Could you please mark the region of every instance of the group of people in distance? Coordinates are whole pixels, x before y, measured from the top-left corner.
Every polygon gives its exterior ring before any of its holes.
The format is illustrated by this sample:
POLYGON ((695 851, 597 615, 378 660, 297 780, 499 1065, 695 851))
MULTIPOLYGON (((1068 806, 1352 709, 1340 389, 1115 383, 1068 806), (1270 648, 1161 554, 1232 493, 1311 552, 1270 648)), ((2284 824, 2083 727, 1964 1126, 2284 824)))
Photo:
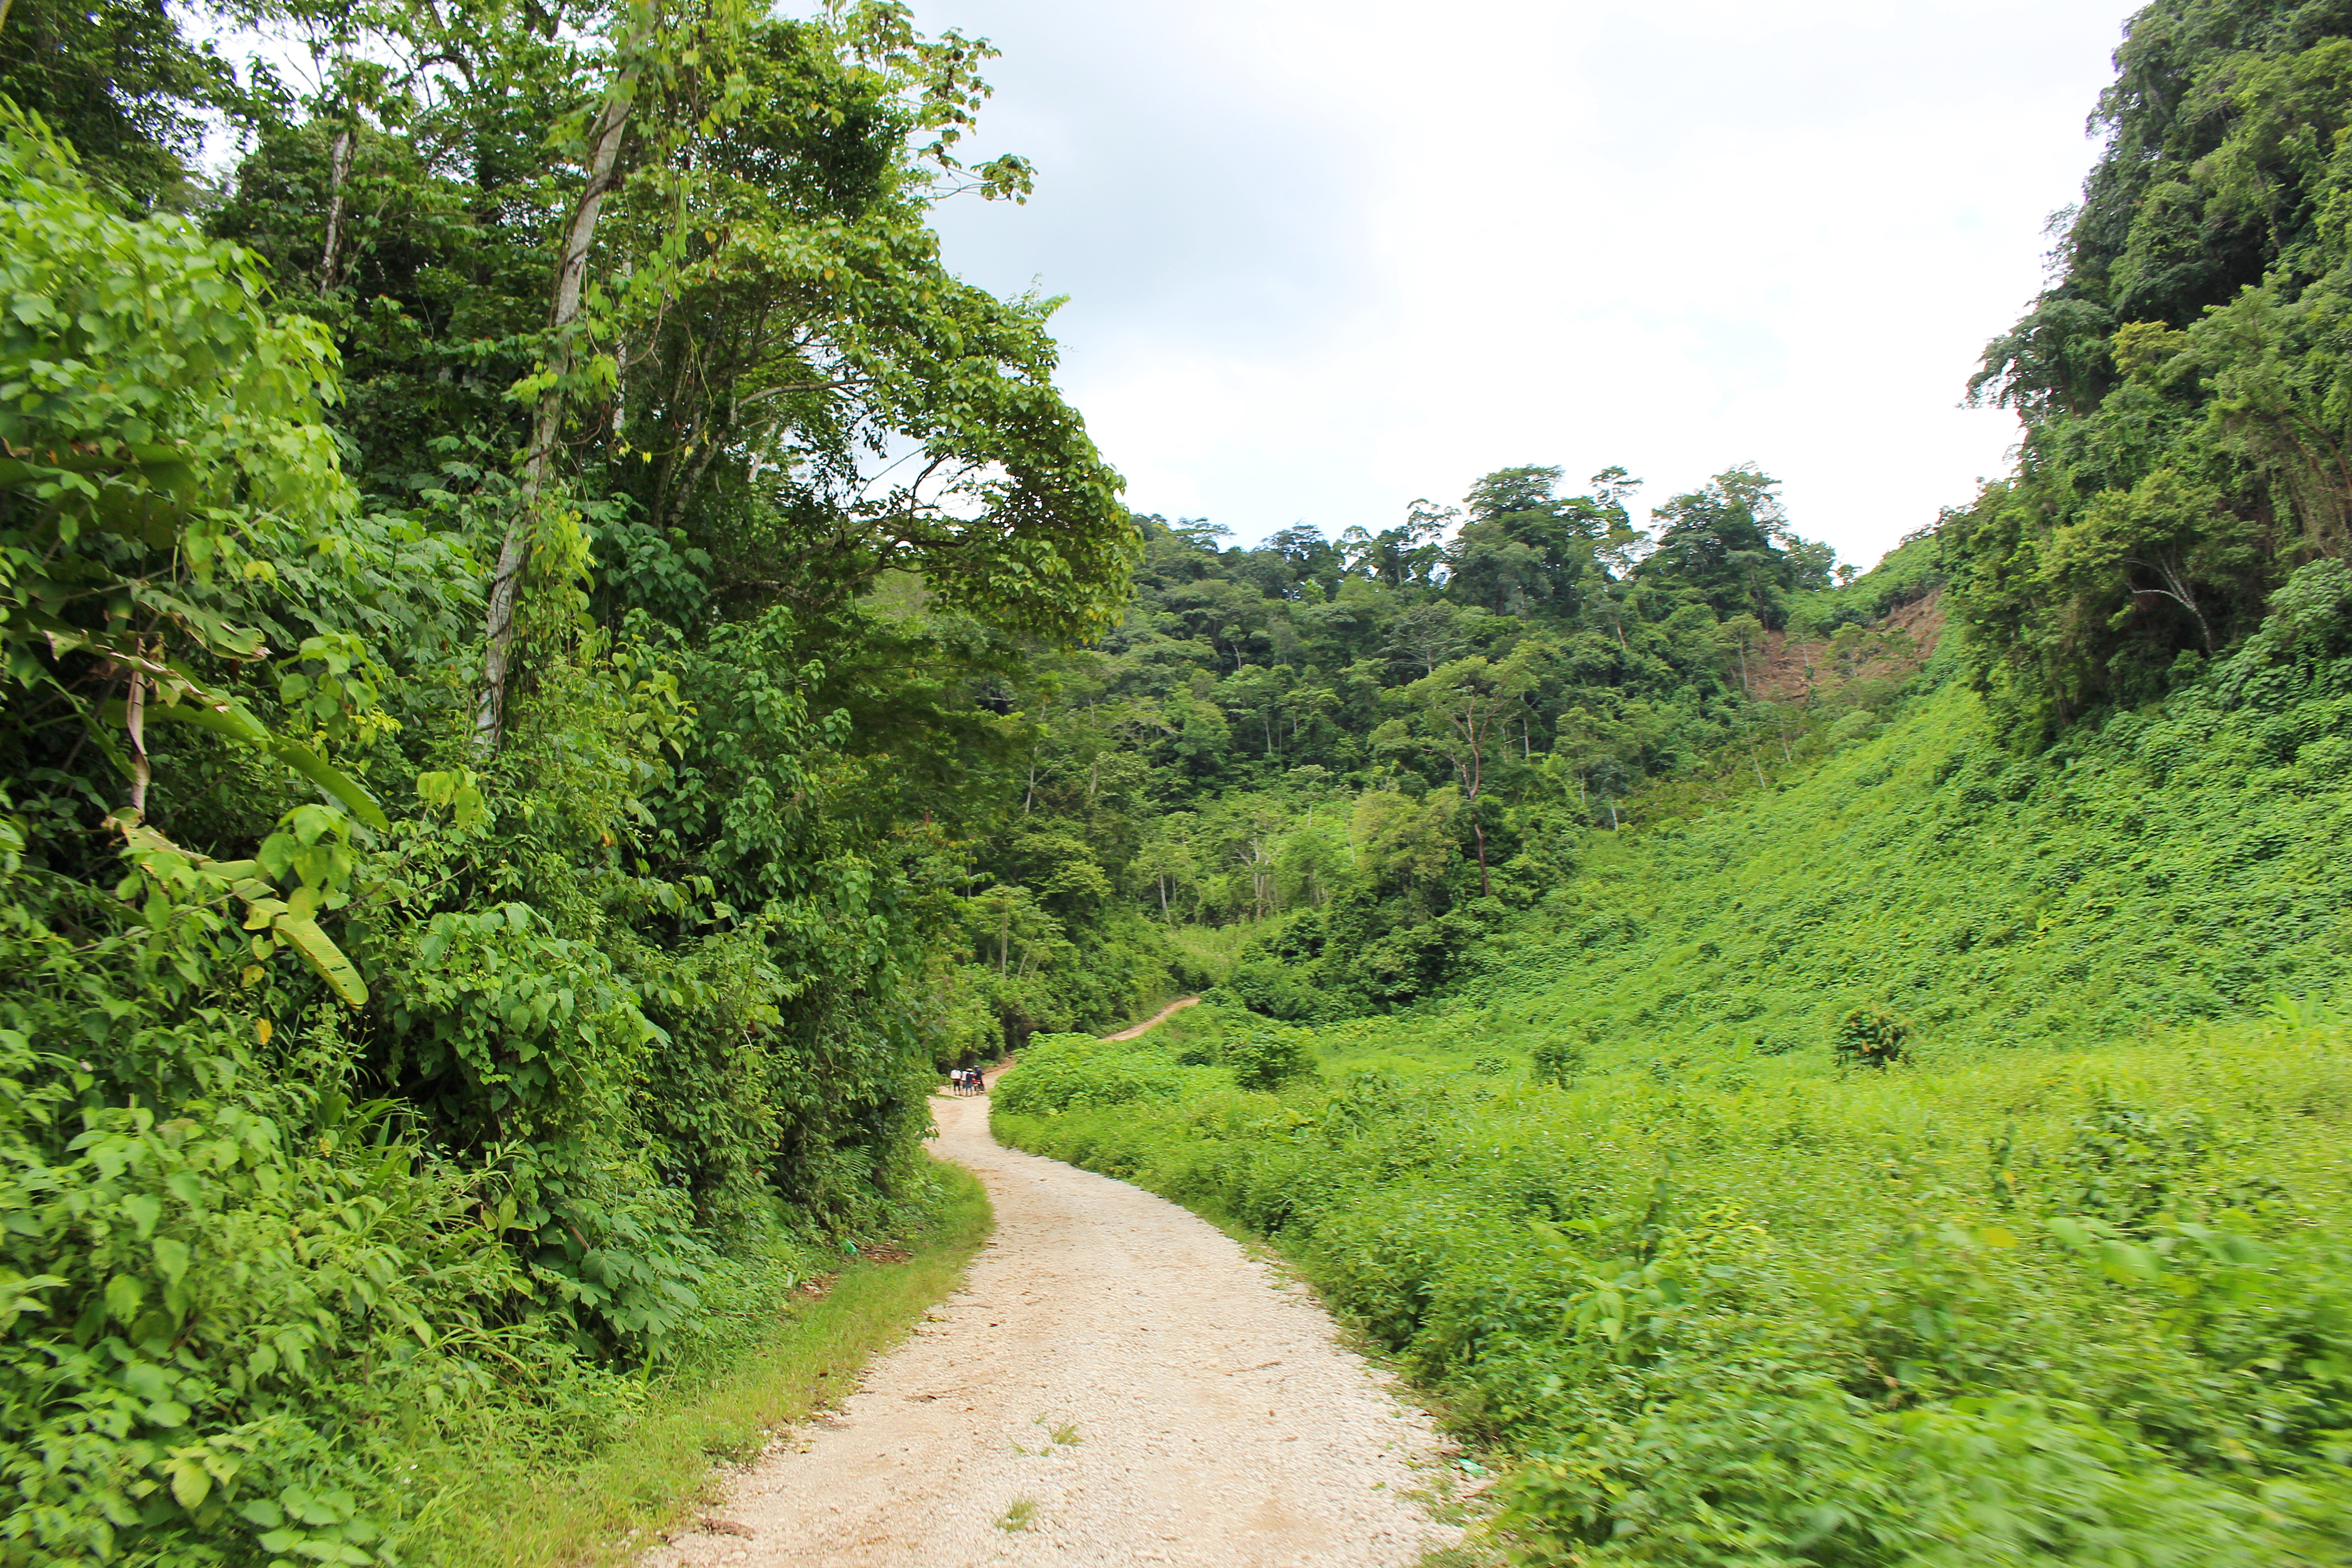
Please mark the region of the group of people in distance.
POLYGON ((982 1070, 977 1068, 957 1068, 950 1070, 950 1077, 951 1092, 960 1095, 980 1094, 985 1092, 987 1085, 982 1070))

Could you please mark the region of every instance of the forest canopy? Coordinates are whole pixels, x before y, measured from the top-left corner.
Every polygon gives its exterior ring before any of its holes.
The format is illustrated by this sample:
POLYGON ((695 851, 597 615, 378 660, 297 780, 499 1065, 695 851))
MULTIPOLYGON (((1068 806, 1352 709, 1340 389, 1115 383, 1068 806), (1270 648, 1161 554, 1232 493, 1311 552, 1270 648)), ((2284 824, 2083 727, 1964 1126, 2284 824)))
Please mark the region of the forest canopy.
POLYGON ((1140 542, 1110 470, 1055 386, 1048 301, 993 299, 947 272, 925 215, 950 195, 1018 199, 1025 165, 960 162, 988 49, 883 3, 791 20, 719 5, 260 8, 253 18, 320 65, 312 90, 235 74, 153 6, 101 4, 86 32, 24 0, 0 34, 0 265, 12 307, 0 326, 0 634, 12 693, 0 726, 8 1214, 1 1291, 8 1561, 387 1561, 419 1500, 394 1490, 401 1432, 481 1421, 544 1438, 627 1406, 626 1378, 712 1330, 716 1302, 788 1289, 811 1255, 883 1231, 926 1203, 923 1094, 961 1002, 950 963, 972 831, 1024 721, 975 700, 1035 647, 1068 643, 1118 613, 1140 542), (191 163, 198 127, 226 115, 242 150, 215 186, 191 163))

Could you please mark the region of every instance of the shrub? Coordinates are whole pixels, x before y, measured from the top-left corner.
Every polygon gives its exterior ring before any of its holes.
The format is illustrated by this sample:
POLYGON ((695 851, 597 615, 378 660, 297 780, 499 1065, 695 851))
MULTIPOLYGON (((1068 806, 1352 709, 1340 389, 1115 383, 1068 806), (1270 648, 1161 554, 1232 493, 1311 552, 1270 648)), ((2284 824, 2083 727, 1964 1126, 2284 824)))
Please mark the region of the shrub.
POLYGON ((1531 1053, 1531 1062, 1538 1079, 1564 1089, 1571 1086, 1584 1067, 1584 1054, 1580 1046, 1570 1040, 1550 1039, 1536 1046, 1531 1053))
POLYGON ((1034 1036, 1015 1067, 1002 1077, 993 1094, 994 1109, 1018 1116, 1054 1116, 1074 1108, 1118 1106, 1140 1100, 1173 1098, 1180 1086, 1174 1063, 1158 1053, 1080 1034, 1034 1036))
POLYGON ((1910 1027, 1905 1021, 1879 1006, 1855 1008, 1841 1018, 1832 1045, 1840 1060, 1853 1065, 1883 1068, 1904 1058, 1910 1027))
POLYGON ((1291 1080, 1316 1076, 1314 1061, 1307 1047, 1294 1036, 1258 1029, 1224 1041, 1220 1053, 1223 1064, 1232 1072, 1235 1084, 1245 1089, 1272 1090, 1291 1080))

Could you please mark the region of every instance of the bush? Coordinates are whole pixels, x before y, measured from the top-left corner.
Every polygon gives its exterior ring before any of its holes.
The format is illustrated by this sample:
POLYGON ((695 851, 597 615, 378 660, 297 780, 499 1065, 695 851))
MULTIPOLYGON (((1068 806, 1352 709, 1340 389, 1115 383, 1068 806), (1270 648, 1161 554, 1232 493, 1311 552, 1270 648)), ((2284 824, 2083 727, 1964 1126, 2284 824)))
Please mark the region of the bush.
POLYGON ((1225 988, 1231 998, 1255 1013, 1286 1022, 1321 1022, 1341 1016, 1350 1010, 1342 999, 1327 995, 1288 963, 1272 961, 1245 962, 1237 966, 1225 988))
POLYGON ((1220 1049, 1221 1061, 1231 1072, 1237 1086, 1245 1089, 1270 1091, 1291 1080, 1316 1076, 1314 1059, 1305 1046, 1296 1036, 1258 1028, 1224 1041, 1220 1049))
POLYGON ((1853 1065, 1883 1068, 1903 1058, 1910 1027, 1904 1020, 1877 1006, 1853 1009, 1841 1019, 1832 1046, 1839 1059, 1853 1065))
POLYGON ((1571 1087, 1584 1066, 1584 1051, 1576 1042, 1554 1038, 1547 1040, 1536 1046, 1531 1053, 1531 1064, 1538 1079, 1564 1089, 1571 1087))
POLYGON ((1054 1116, 1075 1108, 1118 1106, 1147 1099, 1170 1099, 1179 1092, 1180 1078, 1174 1063, 1160 1053, 1078 1033, 1034 1036, 1013 1067, 999 1079, 992 1095, 993 1110, 1020 1116, 1054 1116))

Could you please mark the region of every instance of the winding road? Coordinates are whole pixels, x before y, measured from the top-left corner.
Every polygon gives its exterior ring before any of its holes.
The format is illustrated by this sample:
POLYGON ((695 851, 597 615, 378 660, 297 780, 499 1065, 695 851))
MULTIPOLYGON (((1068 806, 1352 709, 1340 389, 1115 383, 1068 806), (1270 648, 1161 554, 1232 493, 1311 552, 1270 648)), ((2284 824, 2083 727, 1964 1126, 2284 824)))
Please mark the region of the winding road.
POLYGON ((1187 1564, 1215 1568, 1310 1564, 1331 1568, 1400 1568, 1460 1534, 1433 1521, 1408 1494, 1439 1477, 1438 1441, 1426 1418, 1399 1405, 1363 1361, 1338 1345, 1330 1321, 1308 1298, 1199 1217, 1127 1184, 997 1145, 988 1134, 986 1099, 935 1099, 939 1153, 972 1170, 994 1204, 998 1227, 959 1292, 934 1310, 908 1343, 879 1361, 840 1411, 787 1435, 736 1479, 699 1525, 646 1559, 646 1568, 697 1568, 718 1564, 957 1568, 983 1564, 1187 1564))

